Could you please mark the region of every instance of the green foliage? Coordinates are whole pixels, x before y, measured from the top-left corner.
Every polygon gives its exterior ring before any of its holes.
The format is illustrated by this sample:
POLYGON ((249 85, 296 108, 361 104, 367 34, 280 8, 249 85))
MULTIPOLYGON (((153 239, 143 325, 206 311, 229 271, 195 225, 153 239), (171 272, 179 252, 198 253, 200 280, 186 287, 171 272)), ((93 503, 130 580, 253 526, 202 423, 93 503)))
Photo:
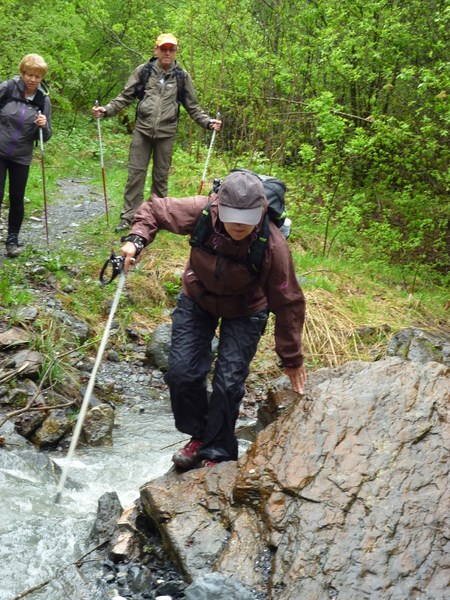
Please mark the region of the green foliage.
POLYGON ((62 356, 70 343, 66 337, 67 333, 64 329, 60 322, 57 323, 44 317, 44 320, 38 320, 34 325, 35 331, 39 331, 34 340, 32 348, 40 353, 43 358, 43 363, 40 369, 40 378, 44 376, 51 386, 67 381, 74 369, 72 369, 67 361, 62 360, 62 356))
MULTIPOLYGON (((55 136, 47 146, 46 163, 50 190, 58 175, 54 156, 68 148, 73 174, 100 176, 95 123, 87 137, 81 125, 96 98, 105 103, 120 91, 132 70, 151 56, 155 37, 162 31, 173 31, 180 41, 179 63, 192 74, 200 103, 211 114, 221 111, 225 127, 216 140, 215 155, 220 154, 221 163, 211 161, 210 174, 221 174, 238 165, 269 173, 283 172, 289 183, 289 214, 302 219, 301 231, 292 234, 310 241, 320 230, 320 246, 324 258, 334 251, 350 260, 383 260, 402 267, 412 282, 420 271, 429 268, 435 277, 445 277, 449 267, 450 177, 450 61, 450 13, 447 3, 435 0, 396 2, 342 0, 338 3, 302 0, 276 0, 271 3, 255 3, 248 0, 218 0, 213 6, 204 0, 152 5, 143 0, 56 0, 50 5, 42 0, 25 3, 15 0, 5 0, 0 19, 1 40, 0 80, 16 75, 18 62, 26 52, 38 52, 48 60, 55 136)), ((171 193, 182 194, 196 191, 211 134, 197 127, 182 109, 174 170, 184 173, 181 181, 171 177, 171 193)), ((101 123, 109 142, 104 148, 108 178, 111 167, 121 165, 117 175, 107 182, 113 201, 120 202, 126 170, 129 133, 117 118, 101 123)), ((37 167, 32 172, 27 192, 31 202, 26 211, 42 210, 42 180, 37 167)))

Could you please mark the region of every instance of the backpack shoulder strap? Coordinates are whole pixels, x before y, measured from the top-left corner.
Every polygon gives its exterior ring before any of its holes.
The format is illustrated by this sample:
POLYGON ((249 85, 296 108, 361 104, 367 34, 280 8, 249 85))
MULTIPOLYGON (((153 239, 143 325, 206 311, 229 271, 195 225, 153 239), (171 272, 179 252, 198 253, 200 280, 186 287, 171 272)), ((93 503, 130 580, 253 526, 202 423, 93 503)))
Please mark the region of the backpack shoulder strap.
POLYGON ((178 104, 184 104, 186 95, 185 88, 186 73, 180 66, 176 65, 174 71, 176 77, 177 83, 177 100, 178 104))
POLYGON ((134 91, 134 96, 140 100, 142 100, 144 96, 146 86, 149 78, 154 68, 154 64, 156 60, 156 57, 152 57, 144 66, 141 71, 139 77, 139 81, 136 85, 134 91))
POLYGON ((270 218, 267 212, 264 218, 263 225, 255 240, 253 242, 250 247, 247 259, 247 266, 252 274, 258 274, 261 270, 266 249, 270 233, 270 218))
MULTIPOLYGON (((154 64, 157 59, 156 57, 152 57, 144 66, 140 72, 139 81, 136 85, 134 91, 134 96, 141 102, 145 94, 145 89, 149 78, 154 68, 154 64)), ((186 73, 180 66, 176 65, 174 71, 176 77, 177 87, 178 119, 179 117, 180 104, 184 104, 185 100, 185 85, 186 73)), ((136 107, 136 115, 138 109, 136 107)))
POLYGON ((193 247, 200 247, 204 249, 204 245, 207 239, 209 238, 213 231, 212 219, 210 210, 211 202, 208 202, 204 208, 191 235, 189 240, 189 244, 193 247))
POLYGON ((43 90, 39 89, 37 90, 33 99, 32 100, 20 97, 14 97, 14 91, 16 88, 19 89, 15 79, 8 80, 8 81, 3 97, 0 100, 0 109, 2 109, 7 103, 11 101, 22 102, 26 104, 32 104, 38 107, 38 108, 43 114, 45 103, 45 97, 48 96, 48 89, 45 82, 41 82, 43 90))
POLYGON ((0 100, 0 110, 9 102, 13 99, 13 94, 14 90, 17 86, 17 82, 13 79, 11 79, 7 81, 7 84, 5 89, 4 94, 0 100))
POLYGON ((37 106, 42 113, 44 112, 45 98, 46 94, 40 90, 38 89, 33 100, 26 101, 37 106))

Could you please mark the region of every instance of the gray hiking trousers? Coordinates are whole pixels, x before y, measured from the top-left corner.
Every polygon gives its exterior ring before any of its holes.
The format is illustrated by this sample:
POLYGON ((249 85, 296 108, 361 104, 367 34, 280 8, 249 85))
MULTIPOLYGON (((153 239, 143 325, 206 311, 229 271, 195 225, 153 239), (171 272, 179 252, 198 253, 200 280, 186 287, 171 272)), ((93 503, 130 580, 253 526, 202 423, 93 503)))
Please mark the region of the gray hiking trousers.
POLYGON ((177 429, 204 442, 199 454, 201 458, 222 461, 238 459, 238 446, 235 434, 235 425, 238 417, 240 404, 245 392, 245 382, 249 373, 249 367, 267 323, 268 311, 262 311, 252 316, 230 319, 219 319, 211 315, 181 293, 172 316, 172 339, 169 360, 169 369, 165 376, 166 383, 169 385, 172 408, 177 429), (207 392, 207 377, 214 359, 211 344, 218 324, 219 326, 219 344, 212 382, 212 391, 209 398, 207 392))
POLYGON ((172 156, 175 137, 153 138, 145 135, 135 129, 129 151, 128 170, 128 177, 124 193, 124 205, 121 214, 121 221, 131 223, 135 213, 144 200, 144 191, 147 172, 150 160, 153 159, 152 166, 152 175, 151 192, 160 197, 166 197, 168 192, 168 179, 172 156))

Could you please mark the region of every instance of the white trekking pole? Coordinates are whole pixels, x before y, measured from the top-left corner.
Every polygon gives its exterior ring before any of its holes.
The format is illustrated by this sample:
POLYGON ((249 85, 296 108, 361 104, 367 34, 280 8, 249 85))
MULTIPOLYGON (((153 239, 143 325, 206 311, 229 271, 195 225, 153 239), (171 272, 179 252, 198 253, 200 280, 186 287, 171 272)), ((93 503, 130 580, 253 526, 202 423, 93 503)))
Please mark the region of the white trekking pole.
MULTIPOLYGON (((198 195, 200 195, 202 191, 203 185, 206 179, 207 170, 212 151, 216 133, 216 129, 214 129, 212 135, 210 145, 208 150, 207 157, 205 165, 203 172, 202 178, 198 192, 198 195)), ((220 121, 220 116, 221 118, 220 112, 217 112, 216 119, 220 121)))
POLYGON ((100 345, 98 350, 96 359, 81 406, 67 455, 57 487, 57 492, 54 502, 59 503, 64 485, 66 481, 70 463, 75 451, 83 425, 95 383, 96 377, 108 339, 112 323, 126 279, 126 275, 123 269, 123 257, 116 257, 114 252, 106 262, 100 274, 100 281, 104 284, 110 283, 119 274, 119 279, 116 292, 113 300, 110 312, 100 345), (104 278, 104 274, 109 267, 112 267, 112 277, 108 280, 104 278))

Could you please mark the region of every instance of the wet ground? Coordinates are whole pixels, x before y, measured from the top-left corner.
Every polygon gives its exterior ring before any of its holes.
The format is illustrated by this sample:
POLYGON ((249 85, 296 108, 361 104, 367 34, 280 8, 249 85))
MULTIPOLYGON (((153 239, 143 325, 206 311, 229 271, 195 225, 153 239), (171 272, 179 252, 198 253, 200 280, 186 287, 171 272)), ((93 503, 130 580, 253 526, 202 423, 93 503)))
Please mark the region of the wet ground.
MULTIPOLYGON (((26 207, 26 216, 20 232, 19 239, 24 245, 31 244, 34 248, 42 250, 57 248, 61 241, 66 240, 85 222, 101 215, 105 214, 105 204, 103 196, 93 190, 88 178, 68 178, 59 180, 57 183, 61 191, 60 198, 57 203, 47 204, 47 220, 44 214, 33 214, 29 215, 26 207)), ((7 232, 7 220, 8 208, 3 206, 0 221, 0 264, 4 258, 4 244, 7 232)))

